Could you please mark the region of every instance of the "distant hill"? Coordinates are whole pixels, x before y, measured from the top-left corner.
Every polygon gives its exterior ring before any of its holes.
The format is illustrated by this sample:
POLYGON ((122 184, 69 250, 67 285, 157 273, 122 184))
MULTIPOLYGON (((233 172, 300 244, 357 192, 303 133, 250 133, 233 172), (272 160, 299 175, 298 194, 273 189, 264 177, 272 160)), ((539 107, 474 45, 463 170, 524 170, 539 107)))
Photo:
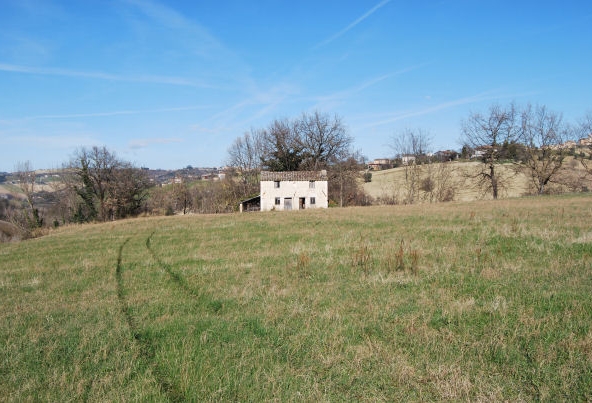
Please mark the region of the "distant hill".
MULTIPOLYGON (((443 188, 452 190, 451 196, 453 201, 469 201, 481 199, 492 199, 491 192, 485 192, 478 187, 478 180, 474 177, 482 167, 482 163, 476 161, 464 162, 437 163, 418 166, 420 171, 418 188, 429 188, 425 182, 427 178, 432 178, 432 186, 438 186, 444 181, 443 188)), ((409 167, 399 167, 391 169, 378 171, 371 171, 372 175, 371 181, 363 184, 364 191, 378 202, 404 204, 407 188, 405 176, 410 174, 409 167)), ((529 179, 524 173, 516 173, 514 164, 508 163, 496 167, 498 173, 502 178, 503 185, 500 194, 500 198, 511 198, 524 196, 534 193, 529 179)), ((571 159, 564 163, 565 175, 571 172, 576 176, 582 173, 580 165, 571 159)), ((551 184, 549 188, 550 192, 557 193, 570 191, 570 187, 551 184)), ((429 202, 433 193, 420 190, 417 202, 429 202)), ((572 179, 568 178, 568 182, 572 179)))

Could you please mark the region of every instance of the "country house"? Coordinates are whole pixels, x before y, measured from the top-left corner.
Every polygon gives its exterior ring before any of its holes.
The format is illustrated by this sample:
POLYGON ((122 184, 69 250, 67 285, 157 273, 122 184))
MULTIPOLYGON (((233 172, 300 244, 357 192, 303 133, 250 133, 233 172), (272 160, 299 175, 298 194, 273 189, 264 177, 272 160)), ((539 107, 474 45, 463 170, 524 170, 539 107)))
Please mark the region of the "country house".
POLYGON ((241 202, 241 211, 251 211, 258 210, 262 211, 281 210, 300 210, 312 208, 328 208, 328 182, 327 173, 324 169, 320 171, 301 171, 275 172, 265 171, 261 172, 260 189, 260 196, 241 202))

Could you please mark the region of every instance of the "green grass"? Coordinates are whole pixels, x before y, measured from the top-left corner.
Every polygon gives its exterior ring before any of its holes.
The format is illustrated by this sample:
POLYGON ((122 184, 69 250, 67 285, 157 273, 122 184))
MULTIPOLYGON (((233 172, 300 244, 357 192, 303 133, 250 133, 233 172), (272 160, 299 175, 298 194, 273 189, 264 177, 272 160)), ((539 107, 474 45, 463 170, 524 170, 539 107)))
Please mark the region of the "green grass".
POLYGON ((545 400, 592 400, 592 196, 580 195, 556 197, 427 205, 318 210, 234 215, 153 218, 62 228, 42 238, 0 246, 0 393, 4 401, 57 400, 242 401, 545 400))

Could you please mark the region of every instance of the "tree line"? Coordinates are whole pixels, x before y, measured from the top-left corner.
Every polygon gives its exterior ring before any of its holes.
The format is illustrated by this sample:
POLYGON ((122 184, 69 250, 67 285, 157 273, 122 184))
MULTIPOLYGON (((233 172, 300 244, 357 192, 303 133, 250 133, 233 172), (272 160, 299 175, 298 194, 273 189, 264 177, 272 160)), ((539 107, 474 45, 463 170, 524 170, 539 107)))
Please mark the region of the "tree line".
POLYGON ((400 203, 413 203, 422 198, 432 201, 450 201, 460 186, 474 186, 484 195, 488 194, 496 200, 511 183, 515 176, 524 175, 529 181, 534 194, 542 195, 549 191, 549 185, 557 185, 572 190, 588 190, 587 183, 592 175, 592 165, 590 161, 592 146, 588 143, 586 152, 576 153, 574 143, 568 141, 592 135, 592 112, 574 124, 565 121, 562 114, 551 110, 543 105, 526 105, 521 107, 512 102, 507 105, 492 104, 486 112, 473 112, 461 122, 460 153, 450 152, 456 157, 479 162, 472 172, 453 175, 457 166, 445 163, 430 167, 429 162, 442 161, 431 153, 431 135, 423 129, 407 130, 394 134, 390 145, 398 164, 403 167, 405 174, 400 203), (501 164, 510 169, 500 169, 501 164), (567 160, 571 165, 565 167, 567 160))
MULTIPOLYGON (((521 108, 512 103, 506 106, 492 105, 486 113, 472 113, 462 124, 462 139, 464 145, 480 151, 478 159, 481 163, 481 169, 473 175, 481 188, 491 191, 493 198, 497 200, 501 188, 505 187, 504 178, 498 174, 497 166, 508 161, 511 156, 515 172, 526 174, 538 195, 544 194, 548 184, 567 182, 562 170, 567 156, 574 151, 564 144, 568 141, 592 134, 591 124, 592 114, 590 113, 577 124, 571 124, 565 121, 561 113, 550 110, 544 105, 527 105, 521 108)), ((591 166, 584 157, 579 160, 589 175, 591 166)))
POLYGON ((329 199, 331 204, 342 206, 365 204, 367 200, 362 191, 358 180, 360 176, 359 172, 364 168, 364 157, 351 148, 353 140, 339 115, 332 116, 317 111, 310 113, 305 113, 294 119, 275 119, 265 128, 252 129, 242 136, 236 138, 228 150, 228 165, 234 168, 234 175, 243 186, 242 193, 244 197, 258 193, 258 176, 261 170, 278 171, 292 171, 327 170, 329 182, 329 199))
MULTIPOLYGON (((329 178, 329 193, 330 205, 340 206, 372 204, 373 200, 364 194, 360 183, 371 180, 371 173, 365 170, 364 157, 352 149, 353 139, 339 116, 313 112, 291 119, 275 119, 264 128, 254 128, 235 139, 227 150, 227 168, 224 178, 218 181, 200 181, 181 175, 169 186, 155 187, 145 171, 118 157, 105 147, 80 148, 62 168, 60 180, 55 182, 53 192, 40 192, 36 188, 35 172, 29 162, 19 163, 15 173, 23 195, 22 201, 0 200, 0 219, 30 234, 43 227, 66 224, 114 220, 144 214, 224 213, 236 211, 239 201, 259 194, 259 175, 261 171, 327 170, 329 178), (41 193, 45 195, 45 203, 39 202, 41 193)), ((544 194, 552 183, 566 183, 565 164, 573 149, 560 146, 568 140, 589 136, 592 132, 592 111, 575 124, 566 123, 561 114, 539 105, 519 107, 513 103, 506 105, 491 105, 486 112, 472 112, 461 124, 461 156, 480 162, 466 179, 495 199, 509 182, 509 177, 500 174, 500 164, 510 164, 516 174, 521 173, 528 177, 536 194, 544 194)), ((454 164, 447 162, 432 165, 431 134, 423 129, 407 129, 392 136, 390 147, 394 157, 404 169, 404 182, 398 190, 400 199, 389 201, 395 203, 452 201, 459 186, 454 164)), ((575 155, 569 162, 580 164, 585 177, 580 178, 578 187, 592 176, 591 149, 589 144, 587 154, 575 155)))

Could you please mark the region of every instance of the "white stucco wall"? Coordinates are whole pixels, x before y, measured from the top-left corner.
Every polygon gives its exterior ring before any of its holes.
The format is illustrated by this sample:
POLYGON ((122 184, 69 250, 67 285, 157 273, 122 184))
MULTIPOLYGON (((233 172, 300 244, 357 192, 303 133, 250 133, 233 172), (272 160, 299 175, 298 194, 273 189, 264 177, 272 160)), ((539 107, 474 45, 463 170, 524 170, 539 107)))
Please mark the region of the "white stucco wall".
POLYGON ((328 181, 318 180, 314 182, 314 188, 310 188, 310 181, 280 181, 280 187, 276 188, 273 181, 261 181, 261 211, 269 211, 274 209, 279 210, 284 210, 286 205, 286 199, 291 199, 292 206, 292 210, 296 210, 300 209, 300 198, 304 198, 304 209, 315 208, 328 208, 328 181), (276 206, 275 201, 276 197, 280 197, 280 204, 276 206), (310 204, 311 197, 315 197, 315 205, 310 204))

